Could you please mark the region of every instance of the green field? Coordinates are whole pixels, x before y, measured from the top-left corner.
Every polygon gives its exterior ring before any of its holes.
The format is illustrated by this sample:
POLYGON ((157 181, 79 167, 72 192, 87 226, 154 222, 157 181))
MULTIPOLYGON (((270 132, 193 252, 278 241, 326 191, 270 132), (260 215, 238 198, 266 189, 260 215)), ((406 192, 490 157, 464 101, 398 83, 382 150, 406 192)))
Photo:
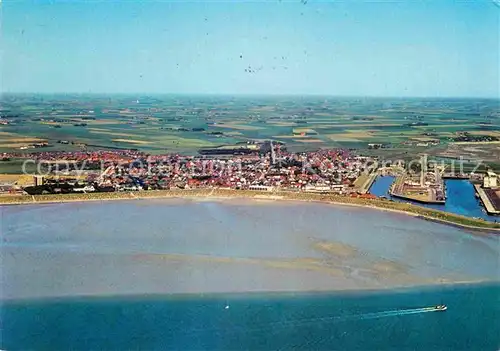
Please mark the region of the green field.
MULTIPOLYGON (((439 143, 439 147, 446 148, 456 133, 465 131, 475 135, 500 136, 500 114, 497 100, 474 99, 397 99, 310 97, 237 97, 209 96, 144 96, 50 95, 3 95, 1 114, 4 120, 8 120, 9 124, 0 126, 0 152, 29 152, 34 150, 21 150, 21 146, 40 141, 47 141, 51 146, 43 150, 79 150, 84 143, 88 148, 136 148, 152 153, 176 152, 194 155, 199 148, 210 147, 254 140, 272 139, 284 142, 290 151, 301 151, 330 147, 368 149, 368 143, 384 144, 394 153, 431 151, 435 148, 428 143, 439 143), (59 144, 60 140, 70 141, 70 144, 59 144)), ((478 145, 495 149, 495 145, 478 145)))

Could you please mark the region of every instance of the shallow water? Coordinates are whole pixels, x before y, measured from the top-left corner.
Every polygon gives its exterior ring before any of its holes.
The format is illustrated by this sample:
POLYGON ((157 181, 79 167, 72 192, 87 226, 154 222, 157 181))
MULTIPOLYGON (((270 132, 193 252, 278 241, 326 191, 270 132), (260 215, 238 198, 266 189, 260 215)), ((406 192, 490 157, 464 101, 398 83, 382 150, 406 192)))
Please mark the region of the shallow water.
POLYGON ((490 235, 475 236, 463 230, 406 216, 377 210, 312 203, 236 201, 191 201, 162 199, 2 207, 2 298, 20 298, 98 294, 124 294, 296 290, 326 290, 391 287, 435 283, 441 281, 470 281, 498 279, 499 236, 490 235))
POLYGON ((163 199, 0 207, 2 219, 1 263, 2 295, 0 350, 83 350, 94 349, 117 350, 141 349, 154 350, 235 350, 317 349, 340 350, 496 350, 500 345, 498 324, 500 287, 498 283, 448 286, 414 287, 444 281, 499 280, 499 236, 473 235, 463 230, 398 214, 369 209, 307 203, 237 200, 202 201, 163 199), (449 305, 447 312, 431 312, 424 308, 443 303, 449 305), (397 286, 415 286, 405 290, 388 289, 397 286), (356 292, 331 292, 353 288, 356 292), (313 290, 326 292, 305 293, 313 290))

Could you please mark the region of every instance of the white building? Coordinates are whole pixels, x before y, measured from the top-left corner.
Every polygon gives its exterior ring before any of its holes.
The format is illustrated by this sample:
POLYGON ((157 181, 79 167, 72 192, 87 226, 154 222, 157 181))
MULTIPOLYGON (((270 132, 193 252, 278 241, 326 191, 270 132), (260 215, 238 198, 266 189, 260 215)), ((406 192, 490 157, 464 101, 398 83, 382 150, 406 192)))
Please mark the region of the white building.
POLYGON ((274 189, 275 188, 271 186, 259 185, 250 185, 249 188, 249 190, 264 191, 273 191, 274 189))
POLYGON ((498 175, 491 171, 488 171, 486 176, 483 179, 483 188, 494 188, 498 187, 498 175))
POLYGON ((317 186, 310 185, 306 185, 303 189, 307 192, 328 192, 332 189, 331 188, 330 186, 322 185, 315 185, 317 186))
POLYGON ((94 192, 95 190, 94 186, 83 186, 85 187, 78 188, 74 188, 73 191, 78 192, 88 193, 89 192, 94 192))

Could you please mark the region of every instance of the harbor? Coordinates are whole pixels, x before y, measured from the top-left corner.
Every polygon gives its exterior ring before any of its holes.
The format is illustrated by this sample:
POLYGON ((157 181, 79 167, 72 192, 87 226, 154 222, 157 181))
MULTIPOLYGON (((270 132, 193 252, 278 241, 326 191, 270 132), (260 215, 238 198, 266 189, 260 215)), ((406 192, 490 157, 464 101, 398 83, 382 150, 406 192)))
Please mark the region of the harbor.
MULTIPOLYGON (((487 213, 481 202, 476 196, 476 190, 474 186, 470 181, 463 179, 444 179, 446 195, 446 202, 442 204, 419 203, 420 206, 440 210, 473 218, 479 218, 485 220, 494 222, 499 220, 499 217, 487 213)), ((397 202, 412 202, 411 200, 398 198, 391 195, 390 189, 395 180, 396 176, 379 176, 375 181, 370 189, 370 193, 376 196, 390 199, 397 202)))
POLYGON ((403 172, 397 176, 390 190, 390 195, 396 198, 427 204, 445 204, 446 200, 445 186, 442 176, 442 170, 435 166, 432 171, 428 171, 428 162, 427 157, 425 154, 421 159, 420 168, 419 172, 403 172))

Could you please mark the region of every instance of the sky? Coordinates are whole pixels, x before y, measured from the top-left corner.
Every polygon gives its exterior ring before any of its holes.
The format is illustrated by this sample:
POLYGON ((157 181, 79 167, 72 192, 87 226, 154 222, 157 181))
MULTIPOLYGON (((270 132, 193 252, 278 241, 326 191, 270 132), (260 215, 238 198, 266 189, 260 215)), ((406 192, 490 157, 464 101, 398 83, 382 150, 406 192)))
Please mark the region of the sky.
POLYGON ((500 9, 492 0, 450 1, 446 0, 424 1, 317 1, 313 0, 219 1, 25 1, 3 0, 1 4, 1 68, 0 87, 2 92, 79 93, 278 94, 358 96, 499 97, 500 85, 499 31, 500 9))

